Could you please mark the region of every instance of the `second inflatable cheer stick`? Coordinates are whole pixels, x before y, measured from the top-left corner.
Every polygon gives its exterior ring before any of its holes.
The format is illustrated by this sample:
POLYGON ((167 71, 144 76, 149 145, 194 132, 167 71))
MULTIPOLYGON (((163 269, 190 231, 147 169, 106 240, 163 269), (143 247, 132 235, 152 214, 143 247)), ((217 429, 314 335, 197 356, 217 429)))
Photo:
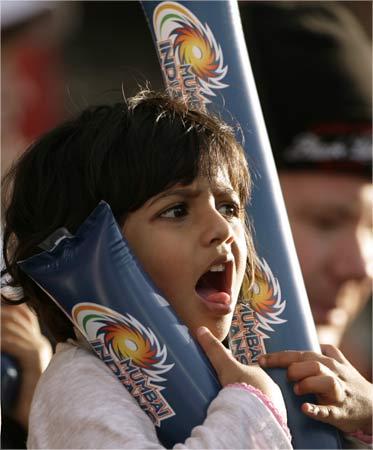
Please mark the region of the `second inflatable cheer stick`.
MULTIPOLYGON (((319 351, 317 337, 292 239, 276 170, 261 110, 243 34, 237 1, 143 1, 142 4, 154 39, 165 84, 171 95, 185 97, 193 107, 219 113, 230 125, 239 126, 244 139, 244 146, 254 181, 252 202, 247 212, 255 227, 255 244, 260 257, 254 292, 246 292, 245 303, 237 311, 231 332, 231 344, 233 352, 244 362, 255 362, 261 353, 291 349, 319 351)), ((282 389, 288 411, 288 421, 293 437, 293 443, 295 448, 340 448, 338 432, 331 427, 308 418, 300 412, 301 400, 295 396, 283 369, 271 370, 271 375, 282 389)))

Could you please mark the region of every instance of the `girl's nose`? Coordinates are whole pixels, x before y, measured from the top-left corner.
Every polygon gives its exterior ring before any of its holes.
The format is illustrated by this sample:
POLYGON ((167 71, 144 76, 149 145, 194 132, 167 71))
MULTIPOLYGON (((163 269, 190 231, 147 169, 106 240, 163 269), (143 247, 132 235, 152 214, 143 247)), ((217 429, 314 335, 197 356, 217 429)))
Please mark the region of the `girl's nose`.
POLYGON ((214 207, 208 209, 201 219, 201 225, 202 229, 201 236, 201 242, 203 246, 218 245, 224 243, 231 244, 234 240, 234 236, 232 226, 227 219, 222 216, 214 207))

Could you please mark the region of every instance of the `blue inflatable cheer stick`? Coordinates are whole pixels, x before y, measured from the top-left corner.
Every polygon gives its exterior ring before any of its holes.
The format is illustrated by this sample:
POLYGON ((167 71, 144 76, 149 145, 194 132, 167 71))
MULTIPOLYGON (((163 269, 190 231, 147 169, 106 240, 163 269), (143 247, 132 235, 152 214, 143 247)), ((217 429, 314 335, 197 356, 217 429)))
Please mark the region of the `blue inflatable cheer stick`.
MULTIPOLYGON (((290 349, 320 351, 315 328, 296 255, 276 170, 261 110, 243 34, 237 1, 187 1, 183 2, 163 1, 144 1, 142 4, 154 39, 165 84, 171 94, 175 96, 186 96, 192 106, 218 113, 231 125, 239 126, 244 138, 244 146, 254 179, 253 199, 247 213, 253 221, 255 232, 255 244, 260 258, 255 288, 246 292, 247 304, 239 306, 234 317, 230 334, 230 345, 237 358, 248 363, 256 363, 259 354, 290 349)), ((300 407, 305 398, 296 397, 283 369, 276 369, 269 372, 282 389, 288 410, 288 421, 293 437, 293 445, 297 448, 340 448, 339 434, 336 429, 308 418, 300 412, 300 407)))

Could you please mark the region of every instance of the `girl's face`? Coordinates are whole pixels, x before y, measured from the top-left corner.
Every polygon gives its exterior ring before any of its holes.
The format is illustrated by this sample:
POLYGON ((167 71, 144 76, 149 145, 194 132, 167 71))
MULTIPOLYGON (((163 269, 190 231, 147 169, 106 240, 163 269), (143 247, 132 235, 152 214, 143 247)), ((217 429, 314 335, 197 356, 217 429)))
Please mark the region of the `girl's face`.
POLYGON ((179 317, 189 328, 194 335, 199 325, 207 326, 218 339, 223 340, 228 333, 233 313, 245 272, 247 256, 247 250, 242 210, 237 193, 233 190, 228 177, 224 172, 220 172, 211 182, 206 178, 199 177, 187 186, 179 184, 151 198, 139 209, 128 216, 123 229, 125 236, 137 257, 154 282, 167 298, 179 317))

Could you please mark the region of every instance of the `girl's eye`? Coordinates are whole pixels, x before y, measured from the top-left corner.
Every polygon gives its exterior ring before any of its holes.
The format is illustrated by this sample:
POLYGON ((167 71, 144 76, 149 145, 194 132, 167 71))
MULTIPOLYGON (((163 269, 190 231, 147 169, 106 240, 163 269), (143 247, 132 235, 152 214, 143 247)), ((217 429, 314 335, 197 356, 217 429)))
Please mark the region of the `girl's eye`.
POLYGON ((240 215, 240 209, 239 205, 233 202, 234 203, 229 203, 223 204, 218 207, 218 210, 223 217, 230 218, 239 217, 240 215))
POLYGON ((186 205, 184 204, 179 204, 169 208, 161 213, 160 216, 162 218, 176 219, 184 217, 188 214, 188 210, 186 205))

